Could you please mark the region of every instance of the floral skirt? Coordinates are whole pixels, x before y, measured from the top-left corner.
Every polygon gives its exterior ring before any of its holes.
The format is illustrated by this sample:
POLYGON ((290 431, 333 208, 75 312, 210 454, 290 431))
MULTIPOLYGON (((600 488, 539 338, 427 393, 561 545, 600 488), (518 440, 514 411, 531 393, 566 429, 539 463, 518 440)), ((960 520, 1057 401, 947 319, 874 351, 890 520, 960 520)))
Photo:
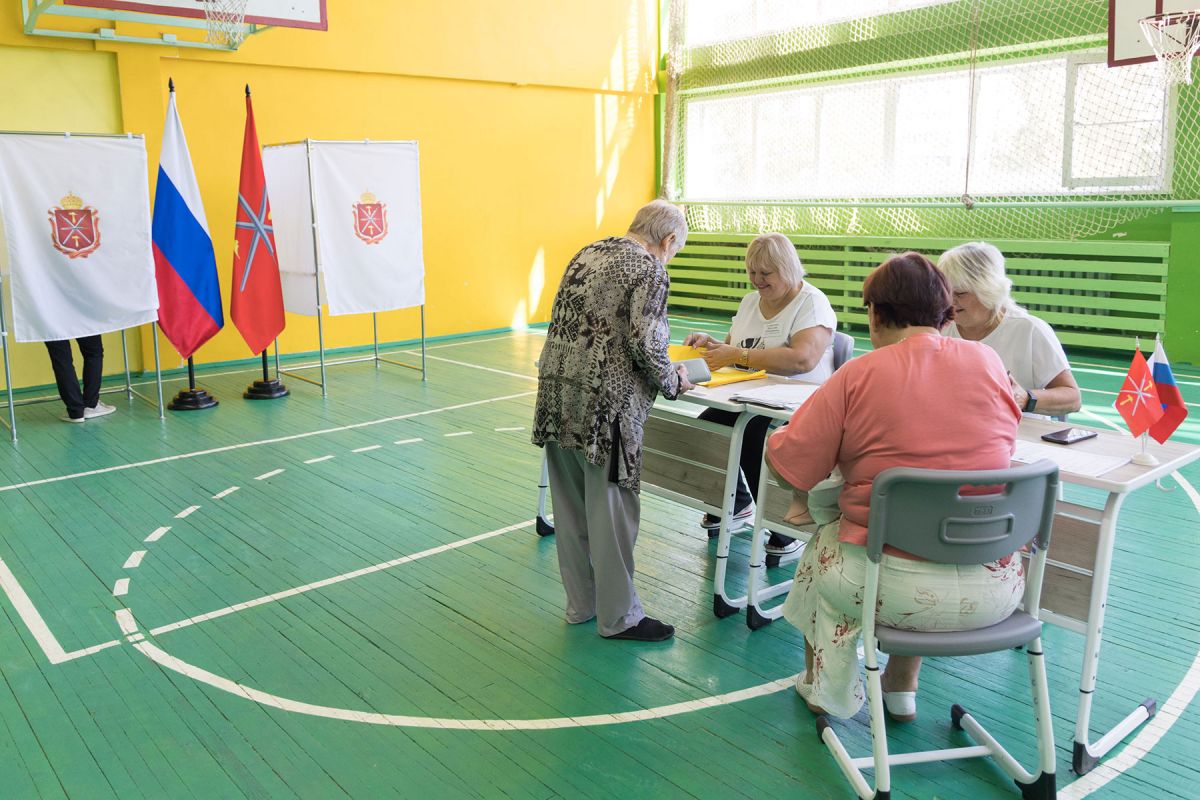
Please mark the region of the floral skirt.
MULTIPOLYGON (((837 717, 854 717, 864 703, 865 695, 857 654, 861 628, 863 595, 868 561, 865 547, 838 541, 838 521, 821 526, 800 560, 793 585, 783 606, 783 616, 801 630, 814 652, 811 702, 837 717)), ((1008 617, 1021 602, 1025 586, 1021 559, 1015 555, 984 565, 958 567, 886 555, 882 557, 877 622, 890 627, 920 631, 960 631, 990 626, 1008 617)))

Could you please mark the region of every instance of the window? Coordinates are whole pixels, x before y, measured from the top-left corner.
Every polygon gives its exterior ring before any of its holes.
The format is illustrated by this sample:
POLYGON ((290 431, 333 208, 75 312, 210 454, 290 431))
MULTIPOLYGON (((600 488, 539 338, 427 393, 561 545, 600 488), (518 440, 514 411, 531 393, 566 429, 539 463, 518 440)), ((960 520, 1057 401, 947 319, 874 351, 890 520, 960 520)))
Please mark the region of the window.
MULTIPOLYGON (((925 197, 957 197, 963 190, 968 163, 970 70, 963 69, 710 98, 685 97, 684 197, 689 200, 778 200, 925 197)), ((1128 191, 1166 191, 1168 180, 1168 102, 1151 64, 1110 70, 1098 57, 1058 56, 976 69, 974 75, 973 148, 970 154, 970 194, 977 196, 1035 196, 1111 192, 1115 186, 1128 191)))
POLYGON ((685 47, 695 47, 768 34, 791 29, 877 16, 920 7, 949 3, 957 0, 687 0, 685 23, 685 47))

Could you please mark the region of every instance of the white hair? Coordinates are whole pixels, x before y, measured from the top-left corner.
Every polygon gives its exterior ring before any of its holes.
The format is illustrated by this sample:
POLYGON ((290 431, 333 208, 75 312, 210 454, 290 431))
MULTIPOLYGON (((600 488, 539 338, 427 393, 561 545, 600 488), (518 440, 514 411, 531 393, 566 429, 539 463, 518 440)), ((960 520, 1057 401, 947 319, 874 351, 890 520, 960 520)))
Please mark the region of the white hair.
POLYGON ((645 205, 639 210, 629 228, 628 232, 636 235, 652 245, 657 245, 673 233, 675 235, 677 248, 683 248, 688 234, 687 223, 682 209, 664 200, 656 199, 645 205))
POLYGON ((974 294, 978 301, 994 315, 1015 309, 1016 305, 1011 296, 1012 281, 1006 276, 1004 255, 993 245, 983 242, 971 242, 953 248, 945 252, 937 262, 937 267, 945 274, 953 292, 969 291, 974 294))
POLYGON ((780 233, 767 233, 758 236, 748 245, 746 256, 747 269, 754 268, 773 267, 783 280, 794 288, 801 284, 805 271, 794 246, 786 236, 780 233))

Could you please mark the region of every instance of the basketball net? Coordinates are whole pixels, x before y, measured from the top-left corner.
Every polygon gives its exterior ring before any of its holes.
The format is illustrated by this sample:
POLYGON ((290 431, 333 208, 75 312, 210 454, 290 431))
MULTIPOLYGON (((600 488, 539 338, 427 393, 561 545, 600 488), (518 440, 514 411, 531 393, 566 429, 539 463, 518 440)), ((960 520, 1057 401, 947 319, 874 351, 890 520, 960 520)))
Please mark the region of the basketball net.
POLYGON ((1200 11, 1183 11, 1150 16, 1140 20, 1140 25, 1147 42, 1153 49, 1162 67, 1162 77, 1167 86, 1192 83, 1192 60, 1200 46, 1200 11))
POLYGON ((207 41, 215 45, 227 47, 235 51, 245 38, 247 30, 244 21, 248 0, 202 0, 208 30, 207 41))

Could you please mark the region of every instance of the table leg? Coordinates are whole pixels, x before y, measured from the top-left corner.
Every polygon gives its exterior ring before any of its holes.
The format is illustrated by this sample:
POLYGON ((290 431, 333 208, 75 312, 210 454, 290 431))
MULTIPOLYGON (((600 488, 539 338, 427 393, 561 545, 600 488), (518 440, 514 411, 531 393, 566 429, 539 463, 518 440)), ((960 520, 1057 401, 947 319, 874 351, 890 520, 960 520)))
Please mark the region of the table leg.
POLYGON ((1096 686, 1102 635, 1118 516, 1125 494, 1109 494, 1100 524, 1087 623, 1073 751, 1072 768, 1079 775, 1087 774, 1114 747, 1130 733, 1150 718, 1156 712, 1156 702, 1152 699, 1145 700, 1112 729, 1094 743, 1089 743, 1091 706, 1096 686))
POLYGON ((747 597, 730 598, 726 586, 728 560, 731 537, 730 527, 734 511, 737 483, 740 470, 740 454, 746 426, 753 416, 742 412, 738 417, 731 432, 725 479, 721 519, 718 535, 714 582, 713 614, 719 618, 731 616, 746 606, 747 597))

